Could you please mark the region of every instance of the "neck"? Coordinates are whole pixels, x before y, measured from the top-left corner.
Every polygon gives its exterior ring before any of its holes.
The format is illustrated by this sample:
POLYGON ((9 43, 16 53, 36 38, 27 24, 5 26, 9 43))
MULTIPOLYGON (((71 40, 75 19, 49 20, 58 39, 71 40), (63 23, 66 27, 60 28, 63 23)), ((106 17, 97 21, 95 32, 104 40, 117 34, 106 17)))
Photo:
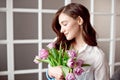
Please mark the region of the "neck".
POLYGON ((74 49, 78 51, 78 50, 84 46, 86 44, 82 37, 83 36, 78 36, 77 38, 76 36, 74 43, 72 44, 74 49))

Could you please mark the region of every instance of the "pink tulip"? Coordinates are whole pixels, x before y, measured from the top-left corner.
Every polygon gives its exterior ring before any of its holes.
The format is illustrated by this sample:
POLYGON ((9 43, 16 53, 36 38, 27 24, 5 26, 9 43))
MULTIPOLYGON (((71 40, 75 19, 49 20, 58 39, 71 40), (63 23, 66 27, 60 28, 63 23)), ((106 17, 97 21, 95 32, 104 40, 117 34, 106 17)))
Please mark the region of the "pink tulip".
POLYGON ((75 64, 75 62, 73 58, 69 58, 71 59, 68 59, 67 66, 71 68, 73 68, 75 64))
POLYGON ((46 46, 50 49, 55 48, 55 43, 53 42, 50 43, 46 46))
POLYGON ((64 78, 67 80, 75 80, 75 77, 73 73, 68 73, 66 77, 64 78))
POLYGON ((41 49, 40 51, 39 58, 42 59, 46 59, 48 56, 48 51, 45 49, 41 49))
POLYGON ((77 56, 77 54, 75 50, 68 50, 68 53, 69 57, 74 58, 78 57, 77 56))
POLYGON ((82 65, 84 61, 80 59, 77 59, 76 62, 76 66, 82 66, 82 65))
POLYGON ((84 73, 84 70, 80 67, 79 66, 74 68, 74 73, 77 75, 81 75, 83 71, 84 73))
POLYGON ((37 56, 35 56, 35 58, 33 62, 35 62, 37 65, 39 63, 38 59, 40 58, 37 56))

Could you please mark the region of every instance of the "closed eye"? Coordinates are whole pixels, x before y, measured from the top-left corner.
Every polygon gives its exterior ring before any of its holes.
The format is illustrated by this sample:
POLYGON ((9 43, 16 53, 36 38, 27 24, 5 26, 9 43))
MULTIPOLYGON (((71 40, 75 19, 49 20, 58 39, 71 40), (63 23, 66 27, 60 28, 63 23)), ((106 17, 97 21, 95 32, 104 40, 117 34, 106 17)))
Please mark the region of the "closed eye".
POLYGON ((68 22, 66 21, 62 21, 61 24, 61 26, 67 26, 68 22))
POLYGON ((67 26, 67 24, 63 24, 63 26, 67 26))

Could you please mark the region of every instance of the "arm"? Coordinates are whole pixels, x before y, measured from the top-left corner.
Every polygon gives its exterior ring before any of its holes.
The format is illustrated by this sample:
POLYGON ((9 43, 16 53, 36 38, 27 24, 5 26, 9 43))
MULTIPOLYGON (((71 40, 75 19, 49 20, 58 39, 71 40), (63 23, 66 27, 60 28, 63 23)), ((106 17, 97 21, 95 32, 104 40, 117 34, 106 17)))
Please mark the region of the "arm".
POLYGON ((105 57, 104 53, 103 53, 101 50, 99 54, 98 52, 98 56, 99 56, 96 61, 95 75, 95 80, 109 80, 109 69, 108 64, 105 57))
POLYGON ((61 66, 51 67, 50 65, 46 73, 46 76, 48 80, 63 80, 64 78, 62 71, 62 70, 61 66))
POLYGON ((46 74, 47 80, 55 80, 55 78, 51 78, 48 74, 48 70, 47 69, 46 74))

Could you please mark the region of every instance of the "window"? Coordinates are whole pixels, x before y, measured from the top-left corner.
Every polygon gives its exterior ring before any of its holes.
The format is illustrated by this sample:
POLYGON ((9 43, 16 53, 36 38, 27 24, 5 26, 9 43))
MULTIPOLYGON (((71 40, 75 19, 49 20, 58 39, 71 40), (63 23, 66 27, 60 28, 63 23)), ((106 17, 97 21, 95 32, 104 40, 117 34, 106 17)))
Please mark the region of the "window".
POLYGON ((98 39, 98 43, 99 45, 107 55, 107 59, 109 63, 110 67, 110 75, 112 75, 117 68, 120 67, 120 54, 119 56, 120 48, 120 33, 119 35, 120 26, 119 28, 120 22, 120 0, 0 0, 0 80, 36 80, 44 80, 46 79, 45 74, 45 72, 47 68, 47 64, 42 63, 38 65, 32 62, 35 56, 41 48, 45 48, 48 43, 52 41, 55 36, 56 36, 54 32, 52 31, 51 26, 52 19, 54 15, 58 8, 69 3, 73 2, 80 3, 84 5, 89 9, 91 16, 91 22, 94 27, 97 31, 99 36, 98 39), (53 6, 53 3, 57 3, 55 4, 53 6))

